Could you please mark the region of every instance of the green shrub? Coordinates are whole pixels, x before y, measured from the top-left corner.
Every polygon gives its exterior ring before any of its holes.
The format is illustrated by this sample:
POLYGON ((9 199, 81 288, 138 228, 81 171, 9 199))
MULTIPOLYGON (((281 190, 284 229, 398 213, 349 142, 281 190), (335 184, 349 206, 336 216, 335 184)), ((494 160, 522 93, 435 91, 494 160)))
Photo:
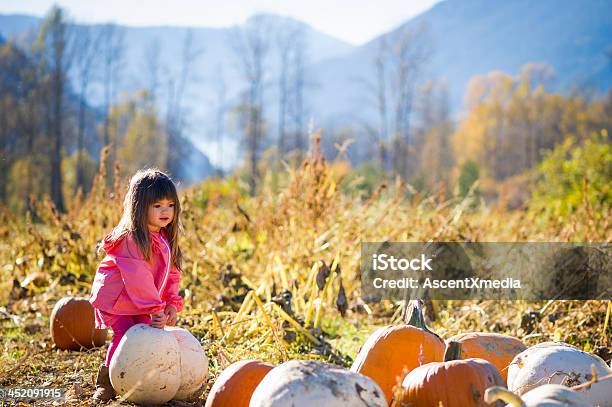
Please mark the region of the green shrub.
POLYGON ((609 211, 612 200, 612 153, 607 131, 603 130, 600 134, 595 133, 581 145, 572 138, 568 138, 554 149, 546 154, 545 158, 537 168, 538 179, 536 183, 530 208, 535 211, 544 212, 563 218, 573 213, 579 208, 583 206, 598 219, 609 211))

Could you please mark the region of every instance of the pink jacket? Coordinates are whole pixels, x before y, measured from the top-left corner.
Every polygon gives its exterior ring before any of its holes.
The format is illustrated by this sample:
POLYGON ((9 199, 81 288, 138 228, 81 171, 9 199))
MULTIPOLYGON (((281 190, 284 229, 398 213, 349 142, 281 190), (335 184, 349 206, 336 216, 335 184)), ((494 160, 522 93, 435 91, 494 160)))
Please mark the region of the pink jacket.
POLYGON ((179 312, 183 309, 183 299, 178 294, 180 278, 180 272, 171 263, 171 251, 164 232, 149 232, 151 243, 152 257, 150 263, 144 260, 131 234, 113 244, 108 241, 110 234, 104 238, 104 249, 107 254, 98 267, 92 286, 90 301, 95 308, 109 314, 120 315, 139 315, 163 312, 167 305, 174 305, 179 312))

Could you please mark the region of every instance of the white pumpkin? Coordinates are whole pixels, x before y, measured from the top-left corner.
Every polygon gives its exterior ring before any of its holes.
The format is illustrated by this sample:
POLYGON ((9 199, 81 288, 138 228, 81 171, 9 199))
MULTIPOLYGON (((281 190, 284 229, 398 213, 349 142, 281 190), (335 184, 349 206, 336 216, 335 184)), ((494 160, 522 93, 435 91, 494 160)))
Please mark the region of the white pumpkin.
MULTIPOLYGON (((511 363, 508 370, 508 389, 519 395, 523 395, 532 389, 545 384, 560 384, 570 387, 590 381, 592 377, 591 365, 594 365, 599 377, 603 377, 612 373, 612 371, 600 357, 583 351, 571 345, 560 342, 546 342, 527 349, 516 356, 511 363)), ((589 389, 581 390, 587 400, 595 406, 604 407, 612 407, 612 386, 608 381, 593 384, 589 389)))
POLYGON ((175 395, 181 384, 180 355, 178 343, 174 335, 158 328, 154 328, 146 324, 136 324, 125 333, 114 354, 109 366, 111 383, 117 393, 133 403, 150 404, 162 404, 171 400, 175 395))
POLYGON ((197 340, 185 329, 173 327, 167 327, 163 330, 144 324, 137 324, 130 328, 121 340, 114 354, 109 367, 111 383, 118 394, 124 396, 128 401, 144 404, 163 404, 173 399, 184 400, 192 398, 205 386, 208 375, 208 361, 197 340))
POLYGON ((381 388, 371 379, 360 374, 334 367, 326 363, 315 361, 292 360, 282 364, 270 371, 259 384, 252 395, 249 407, 365 407, 387 407, 386 398, 381 388))
POLYGON ((546 384, 533 389, 528 392, 522 397, 520 397, 506 389, 498 386, 487 389, 485 393, 484 401, 490 404, 498 400, 502 400, 508 403, 507 407, 593 407, 593 405, 587 401, 583 395, 565 386, 554 384, 546 384))
POLYGON ((193 398, 205 388, 208 377, 208 359, 203 351, 199 342, 192 334, 183 328, 173 327, 167 327, 164 329, 173 334, 177 340, 180 352, 181 385, 173 399, 178 400, 187 400, 193 398))

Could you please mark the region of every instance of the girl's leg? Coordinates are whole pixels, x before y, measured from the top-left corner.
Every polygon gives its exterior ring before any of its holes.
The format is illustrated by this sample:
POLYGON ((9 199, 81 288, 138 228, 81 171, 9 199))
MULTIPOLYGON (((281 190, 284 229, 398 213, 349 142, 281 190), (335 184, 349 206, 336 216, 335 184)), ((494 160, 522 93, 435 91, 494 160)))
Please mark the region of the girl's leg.
POLYGON ((136 315, 132 316, 120 316, 117 320, 112 326, 113 332, 113 337, 109 346, 107 353, 105 365, 110 367, 110 362, 115 351, 121 339, 127 330, 138 323, 151 324, 151 319, 150 315, 136 315))
POLYGON ((108 349, 106 357, 105 366, 109 367, 114 353, 121 339, 127 330, 132 327, 135 323, 132 316, 120 316, 111 327, 112 327, 113 331, 113 336, 108 349))

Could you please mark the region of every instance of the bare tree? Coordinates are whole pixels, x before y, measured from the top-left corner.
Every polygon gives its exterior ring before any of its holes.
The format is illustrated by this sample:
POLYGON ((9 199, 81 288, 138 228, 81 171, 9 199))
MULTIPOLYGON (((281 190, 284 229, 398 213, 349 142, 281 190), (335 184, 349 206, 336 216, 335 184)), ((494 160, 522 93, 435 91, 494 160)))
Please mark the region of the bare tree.
POLYGON ((175 80, 173 75, 169 75, 168 86, 168 101, 166 113, 166 133, 168 140, 168 147, 167 151, 166 164, 170 172, 176 175, 181 174, 180 166, 181 160, 187 152, 181 150, 183 145, 182 140, 185 122, 183 107, 183 101, 187 85, 192 81, 192 66, 202 54, 203 50, 195 47, 193 41, 193 30, 187 29, 185 33, 181 54, 180 68, 177 76, 175 80))
POLYGON ((254 196, 258 177, 257 162, 260 145, 263 134, 263 111, 264 77, 269 50, 270 36, 269 27, 264 17, 250 19, 243 27, 235 29, 232 43, 237 56, 240 61, 240 69, 247 86, 244 96, 244 113, 246 113, 245 128, 247 143, 247 153, 250 170, 249 183, 250 191, 254 196))
MULTIPOLYGON (((279 105, 278 118, 278 146, 279 154, 282 155, 289 146, 287 144, 287 119, 289 115, 290 106, 297 106, 300 111, 304 102, 301 100, 303 84, 303 74, 304 30, 302 25, 292 20, 289 20, 277 28, 276 35, 276 48, 278 52, 279 66, 280 71, 278 78, 279 105)), ((298 117, 294 117, 295 122, 298 117)))
MULTIPOLYGON (((110 113, 112 105, 115 103, 116 93, 119 86, 121 71, 123 66, 124 42, 124 30, 114 24, 110 23, 103 26, 100 35, 105 39, 102 41, 101 52, 102 84, 103 88, 104 112, 105 116, 103 128, 103 139, 104 145, 108 145, 112 143, 112 148, 110 149, 109 160, 112 163, 115 159, 118 140, 111 140, 110 133, 110 113)), ((107 166, 107 175, 110 175, 112 171, 112 166, 107 166)), ((106 178, 110 181, 110 176, 106 178)))
POLYGON ((303 30, 299 30, 294 37, 291 65, 293 69, 290 81, 290 113, 293 122, 295 135, 295 148, 298 152, 300 158, 307 147, 306 142, 306 132, 304 128, 305 116, 304 94, 306 83, 306 79, 305 62, 307 47, 303 30))
POLYGON ((425 28, 421 26, 416 28, 406 27, 399 32, 397 37, 393 39, 393 45, 390 49, 390 92, 393 102, 393 120, 394 126, 393 149, 394 153, 393 164, 393 173, 405 176, 409 173, 410 156, 414 148, 411 133, 411 119, 414 101, 414 93, 418 82, 421 78, 423 68, 431 54, 425 28))
POLYGON ((415 163, 409 157, 414 149, 414 139, 411 133, 411 119, 414 108, 414 95, 417 84, 421 79, 424 66, 431 53, 425 28, 406 26, 394 33, 388 34, 380 38, 372 55, 371 76, 361 79, 377 112, 377 128, 374 132, 370 125, 365 126, 366 133, 372 137, 378 147, 378 160, 385 171, 389 168, 389 159, 394 175, 407 176, 410 162, 415 163))
POLYGON ((378 138, 379 156, 380 166, 384 171, 387 167, 387 146, 386 146, 388 135, 388 118, 387 107, 388 103, 387 78, 387 65, 386 56, 388 47, 386 37, 382 36, 379 41, 378 50, 374 59, 374 64, 376 72, 376 78, 377 102, 379 121, 378 138))
POLYGON ((50 160, 51 168, 50 186, 51 196, 58 211, 65 211, 62 188, 63 182, 61 167, 61 153, 63 145, 63 112, 67 76, 71 65, 72 39, 72 31, 66 21, 65 13, 61 8, 54 6, 47 15, 42 27, 39 39, 48 56, 45 60, 50 72, 48 97, 49 107, 49 117, 50 133, 52 137, 50 160))
POLYGON ((152 40, 144 51, 144 64, 143 68, 146 73, 144 87, 147 91, 151 105, 154 106, 158 98, 158 94, 160 83, 160 73, 162 69, 160 62, 161 46, 157 38, 152 40))
POLYGON ((285 148, 285 121, 287 113, 288 74, 289 66, 289 60, 291 43, 292 39, 290 34, 284 30, 277 32, 277 44, 279 59, 280 71, 278 81, 279 101, 278 124, 278 143, 279 159, 284 154, 285 148))
POLYGON ((84 142, 86 125, 87 109, 87 101, 94 63, 96 62, 102 38, 99 32, 96 36, 90 27, 85 26, 79 28, 75 46, 76 64, 77 75, 76 80, 79 90, 78 130, 77 131, 77 156, 76 175, 75 192, 80 188, 85 189, 85 178, 83 165, 83 156, 85 147, 84 142))
MULTIPOLYGON (((216 89, 216 100, 215 129, 215 133, 217 145, 217 152, 219 160, 222 161, 224 152, 223 147, 225 128, 225 120, 228 109, 228 103, 226 98, 227 94, 227 90, 223 66, 219 65, 217 68, 216 89)), ((223 176, 223 170, 220 164, 217 171, 219 176, 223 176)))

